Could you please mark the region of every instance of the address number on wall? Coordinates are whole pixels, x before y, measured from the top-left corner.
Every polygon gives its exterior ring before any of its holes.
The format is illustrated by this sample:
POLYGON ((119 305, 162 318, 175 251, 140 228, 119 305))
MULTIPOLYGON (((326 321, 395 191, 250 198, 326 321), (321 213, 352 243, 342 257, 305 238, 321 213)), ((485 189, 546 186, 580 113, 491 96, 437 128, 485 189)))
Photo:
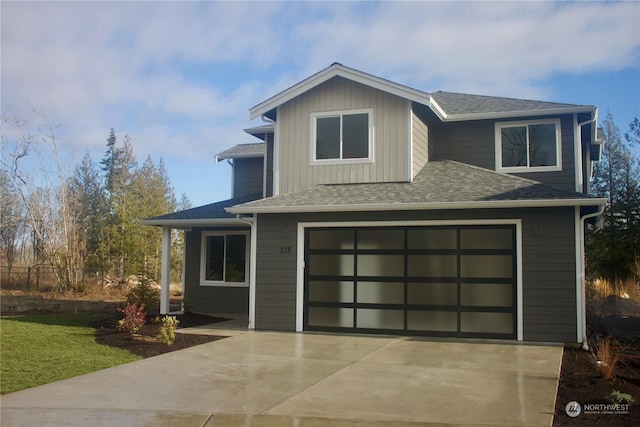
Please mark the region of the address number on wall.
POLYGON ((291 251, 291 246, 281 246, 280 249, 280 253, 283 254, 290 254, 292 250, 291 251))

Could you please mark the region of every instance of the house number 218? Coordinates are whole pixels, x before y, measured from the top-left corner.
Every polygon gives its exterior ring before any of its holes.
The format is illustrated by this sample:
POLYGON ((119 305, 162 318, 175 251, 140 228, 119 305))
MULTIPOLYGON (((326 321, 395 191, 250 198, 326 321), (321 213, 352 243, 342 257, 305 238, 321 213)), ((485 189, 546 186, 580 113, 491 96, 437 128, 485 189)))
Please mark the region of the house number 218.
POLYGON ((281 246, 280 249, 280 253, 283 254, 290 254, 291 252, 291 246, 281 246))

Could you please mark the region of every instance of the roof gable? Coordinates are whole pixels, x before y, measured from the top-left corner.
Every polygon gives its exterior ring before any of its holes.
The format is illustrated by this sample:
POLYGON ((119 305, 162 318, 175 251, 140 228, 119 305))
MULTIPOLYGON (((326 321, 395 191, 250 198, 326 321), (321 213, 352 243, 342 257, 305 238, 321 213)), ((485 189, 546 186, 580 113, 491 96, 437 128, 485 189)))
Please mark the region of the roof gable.
POLYGON ((430 102, 430 97, 427 93, 381 78, 344 66, 338 63, 335 63, 330 66, 253 107, 249 110, 251 119, 267 114, 279 106, 321 84, 337 76, 369 86, 428 106, 430 102))

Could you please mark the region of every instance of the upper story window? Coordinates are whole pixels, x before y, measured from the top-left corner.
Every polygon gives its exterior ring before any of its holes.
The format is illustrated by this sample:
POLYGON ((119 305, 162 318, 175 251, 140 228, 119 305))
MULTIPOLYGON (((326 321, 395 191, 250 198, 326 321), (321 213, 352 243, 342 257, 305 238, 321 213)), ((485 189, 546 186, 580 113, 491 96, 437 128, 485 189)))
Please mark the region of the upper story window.
POLYGON ((365 110, 350 110, 344 111, 315 113, 311 114, 312 163, 322 164, 329 163, 357 163, 368 162, 372 161, 373 141, 373 110, 367 109, 365 110))
POLYGON ((248 268, 248 249, 247 245, 248 233, 244 232, 225 233, 215 232, 206 232, 202 234, 201 285, 210 286, 248 286, 247 274, 248 268))
POLYGON ((560 119, 523 122, 506 122, 496 123, 496 170, 506 172, 530 172, 557 171, 561 170, 561 148, 560 119))

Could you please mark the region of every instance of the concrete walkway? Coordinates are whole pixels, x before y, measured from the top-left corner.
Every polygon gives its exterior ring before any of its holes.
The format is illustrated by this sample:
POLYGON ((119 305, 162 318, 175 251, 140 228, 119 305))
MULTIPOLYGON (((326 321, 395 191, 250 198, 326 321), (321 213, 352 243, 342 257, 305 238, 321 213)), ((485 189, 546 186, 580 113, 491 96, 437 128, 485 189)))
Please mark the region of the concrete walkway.
POLYGON ((1 400, 1 426, 182 426, 186 427, 237 426, 417 426, 422 425, 551 426, 563 347, 486 342, 453 342, 407 338, 261 332, 246 332, 221 340, 3 396, 1 400))

